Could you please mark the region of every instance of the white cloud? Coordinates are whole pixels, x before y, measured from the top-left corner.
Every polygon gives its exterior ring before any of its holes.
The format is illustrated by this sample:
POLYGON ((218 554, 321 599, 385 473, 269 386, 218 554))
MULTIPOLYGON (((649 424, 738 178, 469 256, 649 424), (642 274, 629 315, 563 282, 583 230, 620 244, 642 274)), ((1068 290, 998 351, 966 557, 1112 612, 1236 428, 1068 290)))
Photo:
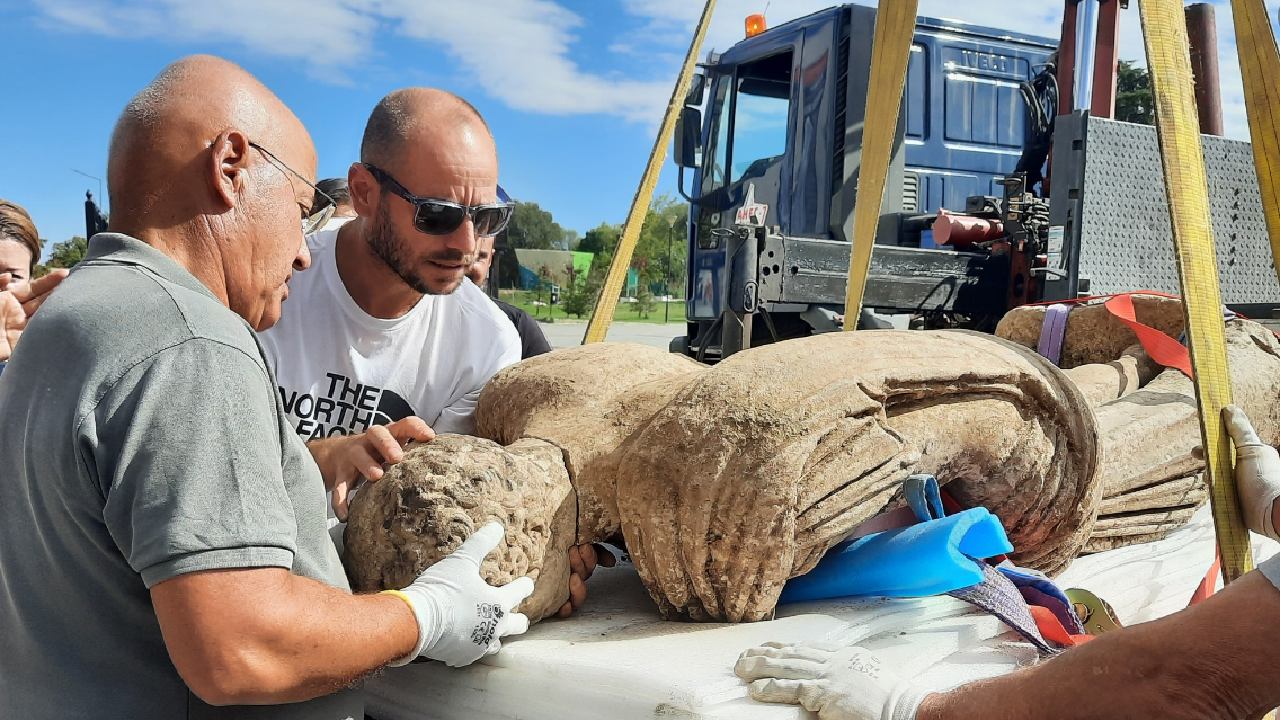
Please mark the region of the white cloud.
POLYGON ((359 11, 359 0, 177 0, 126 0, 119 2, 104 0, 36 0, 49 24, 65 29, 122 38, 158 38, 177 41, 210 40, 238 42, 254 52, 304 59, 319 66, 333 68, 353 65, 369 56, 377 20, 359 11))
POLYGON ((550 0, 470 0, 464 3, 453 0, 381 0, 376 7, 381 15, 398 19, 397 32, 406 36, 443 45, 472 74, 486 91, 516 109, 554 114, 603 113, 619 115, 632 120, 650 121, 661 115, 671 91, 669 81, 618 79, 584 71, 571 57, 572 31, 583 26, 582 18, 550 0))
POLYGON ((321 76, 338 79, 375 55, 376 32, 386 28, 404 36, 438 45, 460 62, 486 92, 516 109, 549 114, 603 113, 651 123, 660 116, 670 94, 670 80, 640 80, 607 76, 583 70, 572 58, 574 31, 584 25, 581 18, 561 5, 545 0, 270 0, 37 0, 48 24, 69 30, 126 38, 152 38, 183 41, 212 40, 236 42, 258 53, 301 59, 323 70, 321 76))
MULTIPOLYGON (((700 15, 704 4, 696 0, 622 0, 622 5, 628 13, 637 16, 663 20, 668 19, 677 23, 694 23, 700 15)), ((716 7, 723 8, 726 3, 722 2, 716 7)))
MULTIPOLYGON (((183 41, 210 39, 237 43, 259 53, 303 60, 319 69, 322 77, 339 79, 376 57, 376 33, 390 31, 440 47, 459 62, 486 93, 518 110, 550 114, 600 113, 655 124, 665 107, 675 76, 703 6, 702 0, 585 0, 591 2, 616 2, 638 25, 602 43, 611 53, 634 57, 648 77, 627 77, 590 71, 574 59, 582 36, 593 31, 577 14, 552 0, 36 0, 49 24, 66 29, 125 38, 152 38, 183 41)), ((1061 0, 1015 3, 1004 0, 920 0, 919 13, 1053 38, 1059 35, 1063 4, 1061 0)), ((832 6, 834 0, 719 0, 700 55, 711 49, 724 50, 743 39, 745 16, 765 10, 771 27, 832 6)), ((1228 0, 1216 0, 1224 115, 1228 137, 1249 137, 1228 0)), ((1120 57, 1146 64, 1136 1, 1121 17, 1120 57)), ((1269 18, 1280 0, 1267 0, 1269 18)))

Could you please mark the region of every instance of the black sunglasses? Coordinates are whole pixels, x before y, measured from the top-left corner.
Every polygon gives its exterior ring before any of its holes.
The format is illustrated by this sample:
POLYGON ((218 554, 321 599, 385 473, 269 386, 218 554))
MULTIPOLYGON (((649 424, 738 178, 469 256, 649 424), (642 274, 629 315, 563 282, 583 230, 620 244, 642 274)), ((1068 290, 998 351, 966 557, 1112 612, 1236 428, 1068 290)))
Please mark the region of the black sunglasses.
POLYGON ((422 197, 412 194, 386 172, 370 164, 362 164, 383 187, 416 206, 415 226, 420 232, 431 235, 447 235, 456 231, 467 217, 471 217, 477 236, 482 237, 491 237, 501 232, 508 225, 515 204, 508 202, 470 206, 440 199, 422 197))

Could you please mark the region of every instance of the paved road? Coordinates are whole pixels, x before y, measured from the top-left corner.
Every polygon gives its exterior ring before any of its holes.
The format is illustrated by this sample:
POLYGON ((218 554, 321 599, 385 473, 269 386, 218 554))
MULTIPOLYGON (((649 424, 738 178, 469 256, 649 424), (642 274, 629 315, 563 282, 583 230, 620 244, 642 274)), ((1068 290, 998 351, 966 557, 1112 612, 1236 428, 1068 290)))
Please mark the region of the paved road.
MULTIPOLYGON (((615 322, 611 325, 607 340, 612 341, 636 342, 667 349, 672 338, 686 334, 686 327, 685 323, 669 323, 615 322)), ((580 345, 586 329, 586 322, 557 320, 553 323, 539 323, 553 348, 559 348, 580 345)))

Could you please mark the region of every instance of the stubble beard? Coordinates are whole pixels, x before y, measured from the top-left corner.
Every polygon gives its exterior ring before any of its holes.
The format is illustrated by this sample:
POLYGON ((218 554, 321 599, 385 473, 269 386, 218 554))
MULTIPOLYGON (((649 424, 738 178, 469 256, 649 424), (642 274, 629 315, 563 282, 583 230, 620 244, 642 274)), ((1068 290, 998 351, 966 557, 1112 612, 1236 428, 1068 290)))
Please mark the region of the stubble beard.
MULTIPOLYGON (((412 265, 403 252, 403 244, 398 241, 395 230, 392 226, 384 194, 384 201, 380 206, 367 241, 372 252, 407 285, 420 294, 425 295, 447 295, 455 291, 461 284, 461 279, 443 290, 430 287, 424 278, 413 271, 412 265)), ((439 261, 465 260, 464 256, 454 253, 434 256, 427 259, 439 261)))

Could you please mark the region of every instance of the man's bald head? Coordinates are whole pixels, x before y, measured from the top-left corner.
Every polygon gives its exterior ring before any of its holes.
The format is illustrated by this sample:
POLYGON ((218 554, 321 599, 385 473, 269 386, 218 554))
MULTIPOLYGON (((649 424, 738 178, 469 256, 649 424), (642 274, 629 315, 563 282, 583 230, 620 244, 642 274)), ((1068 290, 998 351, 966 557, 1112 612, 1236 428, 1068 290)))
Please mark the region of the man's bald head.
POLYGON ((108 184, 111 206, 110 228, 142 240, 174 258, 239 314, 260 330, 275 321, 291 268, 309 264, 302 240, 300 219, 310 208, 316 159, 311 139, 297 117, 268 89, 239 66, 212 56, 191 56, 169 65, 125 106, 112 134, 108 165, 108 184))
POLYGON ((458 95, 439 89, 412 87, 394 91, 383 98, 375 107, 366 125, 361 147, 361 162, 390 170, 413 144, 415 139, 461 131, 473 130, 487 136, 489 143, 493 142, 492 134, 487 124, 476 108, 458 95))
POLYGON ((309 135, 297 117, 268 89, 251 74, 231 62, 211 55, 188 56, 169 65, 125 106, 112 133, 108 164, 108 183, 113 216, 147 211, 156 199, 155 183, 166 184, 175 180, 171 172, 205 147, 222 131, 234 129, 283 157, 290 156, 300 169, 315 166, 314 151, 309 135))

